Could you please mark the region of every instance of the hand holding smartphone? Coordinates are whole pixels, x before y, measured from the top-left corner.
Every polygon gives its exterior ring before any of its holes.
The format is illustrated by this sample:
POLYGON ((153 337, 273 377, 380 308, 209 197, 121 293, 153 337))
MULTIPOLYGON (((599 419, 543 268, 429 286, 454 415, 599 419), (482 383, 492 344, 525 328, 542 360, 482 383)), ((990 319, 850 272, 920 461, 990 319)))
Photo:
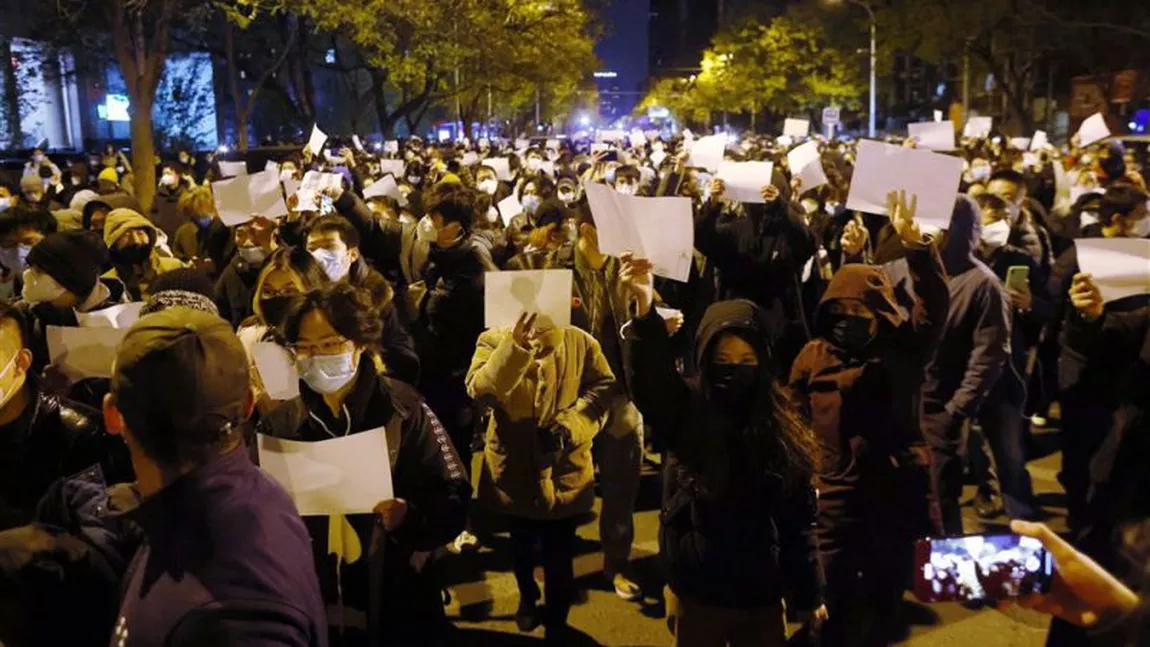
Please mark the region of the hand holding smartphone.
POLYGON ((1038 539, 1012 534, 983 534, 949 538, 931 538, 920 540, 916 545, 916 558, 913 588, 916 597, 925 603, 963 601, 1012 599, 1032 593, 1049 593, 1053 572, 1053 559, 1038 539))

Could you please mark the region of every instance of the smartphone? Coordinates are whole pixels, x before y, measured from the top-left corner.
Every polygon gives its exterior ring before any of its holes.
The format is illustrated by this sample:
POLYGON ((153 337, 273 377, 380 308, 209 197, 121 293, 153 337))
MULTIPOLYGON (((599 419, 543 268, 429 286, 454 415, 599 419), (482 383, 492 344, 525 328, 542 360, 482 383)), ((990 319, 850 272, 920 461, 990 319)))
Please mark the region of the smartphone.
POLYGON ((1029 281, 1029 274, 1030 268, 1027 266, 1012 266, 1008 268, 1005 283, 1006 289, 1018 292, 1023 292, 1027 289, 1029 281))
POLYGON ((612 149, 607 151, 602 156, 600 162, 618 162, 618 150, 612 149))
POLYGON ((916 543, 913 588, 916 598, 925 603, 1010 599, 1033 593, 1047 593, 1050 589, 1053 572, 1053 560, 1039 540, 1014 534, 983 534, 949 538, 927 538, 916 543))

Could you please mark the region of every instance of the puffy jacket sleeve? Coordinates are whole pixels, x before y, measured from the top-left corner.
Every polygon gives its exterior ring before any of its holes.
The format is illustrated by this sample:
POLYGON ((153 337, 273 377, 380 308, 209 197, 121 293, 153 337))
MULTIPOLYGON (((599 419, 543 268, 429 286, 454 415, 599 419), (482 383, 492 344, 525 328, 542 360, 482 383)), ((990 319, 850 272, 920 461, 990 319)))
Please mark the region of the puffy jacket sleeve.
POLYGON ((1011 317, 1011 306, 1003 288, 995 282, 982 287, 970 305, 971 310, 978 313, 973 332, 973 343, 963 379, 946 407, 948 413, 968 418, 976 415, 985 398, 1001 375, 1010 357, 1011 317))
POLYGON ((616 380, 598 342, 585 333, 581 333, 586 342, 583 361, 583 371, 580 377, 580 395, 574 405, 560 412, 555 421, 571 433, 571 441, 574 446, 580 446, 590 442, 600 430, 608 412, 612 393, 616 388, 616 380))
POLYGON ((471 487, 467 469, 460 459, 444 427, 426 404, 421 402, 418 409, 406 420, 403 441, 396 467, 396 496, 408 502, 408 512, 404 522, 395 533, 396 539, 409 545, 416 551, 431 551, 456 537, 464 529, 467 504, 471 496, 471 487))
POLYGON ((466 386, 469 397, 478 401, 485 402, 489 405, 504 402, 524 377, 535 355, 530 351, 519 347, 508 330, 490 330, 481 334, 466 377, 466 386))
POLYGON ((809 611, 823 604, 825 577, 821 566, 815 532, 817 513, 817 494, 813 485, 807 483, 800 487, 796 487, 784 496, 780 515, 775 519, 779 530, 780 560, 786 584, 788 602, 801 611, 809 611))
POLYGON ((636 376, 632 383, 632 392, 635 402, 661 445, 666 446, 674 444, 681 430, 691 399, 691 392, 680 374, 676 371, 672 346, 664 322, 652 307, 647 316, 634 319, 627 328, 628 343, 624 345, 627 366, 632 375, 636 376))

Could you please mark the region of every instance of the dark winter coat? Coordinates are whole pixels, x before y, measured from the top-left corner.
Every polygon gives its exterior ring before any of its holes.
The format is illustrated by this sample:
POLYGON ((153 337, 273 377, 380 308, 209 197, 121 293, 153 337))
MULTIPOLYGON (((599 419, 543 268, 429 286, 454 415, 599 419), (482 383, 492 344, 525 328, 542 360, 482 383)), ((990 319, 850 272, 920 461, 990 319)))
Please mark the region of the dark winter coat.
MULTIPOLYGON (((648 316, 633 320, 629 326, 628 365, 635 375, 634 397, 658 444, 667 450, 659 540, 660 556, 670 587, 676 594, 707 605, 733 609, 752 609, 777 604, 784 595, 795 609, 813 609, 821 603, 823 581, 813 534, 816 513, 814 485, 785 484, 782 477, 752 465, 740 431, 727 422, 727 415, 708 399, 703 381, 685 382, 675 370, 672 347, 662 318, 652 309, 648 316)), ((710 356, 714 342, 722 332, 738 332, 754 340, 765 340, 768 325, 760 308, 747 301, 725 301, 710 306, 701 324, 696 343, 701 364, 710 356)), ((760 381, 774 380, 769 361, 760 361, 760 381)), ((768 354, 765 343, 757 343, 759 357, 765 360, 768 354)))

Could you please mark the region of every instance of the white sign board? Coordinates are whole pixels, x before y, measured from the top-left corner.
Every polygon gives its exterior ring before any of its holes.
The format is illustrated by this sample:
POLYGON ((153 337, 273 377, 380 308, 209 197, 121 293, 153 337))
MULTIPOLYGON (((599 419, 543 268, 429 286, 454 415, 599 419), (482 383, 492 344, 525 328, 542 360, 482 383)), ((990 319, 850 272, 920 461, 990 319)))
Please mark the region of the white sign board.
POLYGON ((822 121, 824 125, 831 126, 838 126, 841 122, 841 112, 839 107, 828 107, 823 109, 822 114, 822 121))
POLYGON ((766 203, 761 194, 763 186, 770 184, 774 165, 770 162, 742 162, 724 161, 719 165, 716 177, 725 183, 725 197, 738 202, 747 203, 766 203))
POLYGON ((788 165, 793 176, 798 177, 801 182, 799 190, 802 194, 829 182, 823 168, 818 143, 811 141, 792 149, 788 154, 788 165))
POLYGON ((219 164, 221 176, 225 178, 233 178, 247 175, 247 167, 246 162, 231 162, 220 160, 219 164))
POLYGON ((513 327, 523 313, 537 314, 536 325, 540 330, 570 326, 571 315, 573 274, 571 270, 494 271, 485 276, 485 328, 513 327))
POLYGON ((604 253, 617 256, 630 251, 651 261, 654 267, 654 274, 683 282, 687 282, 693 257, 694 235, 691 199, 675 197, 652 198, 620 195, 609 186, 589 182, 584 185, 585 191, 598 234, 600 250, 604 253))
POLYGON ((259 465, 288 492, 301 516, 372 513, 378 503, 394 498, 387 441, 385 427, 328 440, 313 442, 299 442, 258 434, 259 465))
POLYGON ((1030 141, 1030 151, 1039 151, 1045 148, 1048 144, 1048 136, 1046 132, 1042 130, 1037 130, 1030 141))
POLYGON ((955 142, 955 132, 954 123, 950 121, 926 122, 908 124, 909 137, 915 140, 918 148, 926 150, 941 151, 952 151, 956 149, 955 142))
POLYGON ((905 191, 909 202, 911 196, 917 196, 918 208, 916 218, 920 223, 944 229, 948 228, 953 211, 963 170, 963 159, 869 140, 860 140, 846 207, 851 210, 888 215, 887 196, 892 191, 905 191))
POLYGON ((386 197, 394 199, 401 207, 407 206, 407 200, 399 189, 395 178, 391 175, 386 175, 364 189, 364 200, 379 197, 386 197))
POLYGON ((688 165, 691 166, 704 168, 713 172, 717 170, 722 161, 727 143, 727 136, 724 132, 719 134, 707 136, 699 139, 691 145, 688 165))
POLYGON ((250 221, 255 214, 272 220, 287 215, 288 211, 281 188, 279 174, 274 171, 267 170, 256 174, 213 183, 212 187, 217 214, 222 222, 228 226, 235 226, 250 221))
POLYGON ((128 328, 91 328, 47 326, 45 332, 51 363, 73 381, 89 378, 111 378, 118 345, 128 332, 128 328))
POLYGON ((1138 238, 1087 238, 1076 240, 1078 264, 1082 272, 1091 274, 1102 295, 1104 301, 1108 302, 1135 295, 1150 294, 1150 239, 1138 238))
POLYGON ((498 210, 505 227, 509 227, 513 218, 523 213, 524 209, 515 194, 513 193, 498 203, 498 210))
POLYGON ((808 119, 802 119, 786 118, 784 124, 783 135, 794 138, 804 138, 809 135, 810 123, 808 119))
POLYGON ((1084 147, 1088 146, 1109 137, 1111 133, 1102 114, 1096 113, 1084 121, 1078 132, 1079 146, 1084 147))
POLYGON ((328 137, 323 131, 319 129, 317 124, 313 125, 313 129, 310 134, 308 143, 306 147, 313 155, 319 155, 322 151, 328 137))
POLYGON ((966 138, 985 138, 989 136, 993 128, 993 117, 974 116, 969 118, 964 128, 963 135, 966 138))

